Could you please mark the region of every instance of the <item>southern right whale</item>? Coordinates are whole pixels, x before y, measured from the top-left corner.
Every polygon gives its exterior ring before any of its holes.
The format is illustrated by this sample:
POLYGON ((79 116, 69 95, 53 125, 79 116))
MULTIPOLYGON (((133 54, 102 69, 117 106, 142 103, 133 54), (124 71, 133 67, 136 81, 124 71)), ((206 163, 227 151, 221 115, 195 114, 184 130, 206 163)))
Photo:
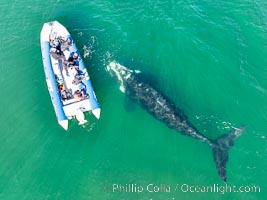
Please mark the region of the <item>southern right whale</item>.
POLYGON ((214 140, 208 138, 202 134, 197 129, 188 119, 181 109, 180 109, 167 97, 155 89, 149 84, 141 79, 139 75, 140 71, 131 70, 115 62, 111 62, 107 67, 107 69, 113 77, 115 76, 120 84, 120 90, 130 96, 134 100, 138 102, 143 108, 157 119, 161 121, 165 124, 170 128, 184 135, 189 136, 196 139, 206 143, 212 148, 213 154, 214 159, 218 173, 222 180, 225 182, 227 181, 226 170, 226 166, 228 159, 228 150, 233 146, 235 141, 244 131, 246 127, 244 126, 239 127, 226 134, 221 135, 221 136, 214 140))

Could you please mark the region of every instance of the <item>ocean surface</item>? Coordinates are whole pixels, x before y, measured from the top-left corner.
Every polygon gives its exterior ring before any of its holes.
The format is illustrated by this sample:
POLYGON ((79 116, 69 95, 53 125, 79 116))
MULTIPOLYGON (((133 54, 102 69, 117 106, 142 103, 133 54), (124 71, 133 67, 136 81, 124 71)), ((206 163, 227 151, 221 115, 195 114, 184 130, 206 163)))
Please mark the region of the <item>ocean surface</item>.
POLYGON ((0 33, 1 42, 0 65, 0 200, 85 200, 89 199, 104 200, 156 200, 235 199, 250 200, 267 198, 267 40, 267 2, 263 0, 204 1, 192 0, 179 1, 169 0, 139 0, 125 1, 117 0, 73 1, 61 0, 33 1, 1 0, 0 7, 1 24, 0 33), (101 118, 97 121, 89 112, 85 117, 91 122, 82 127, 75 120, 71 121, 67 133, 58 125, 46 85, 40 49, 40 32, 44 22, 57 20, 67 28, 72 35, 84 59, 101 107, 101 118), (245 133, 239 138, 229 153, 229 160, 227 166, 228 186, 244 187, 242 191, 235 192, 227 190, 217 173, 210 147, 204 143, 177 133, 158 121, 119 91, 119 83, 106 71, 106 67, 112 60, 129 68, 142 71, 152 86, 160 90, 180 107, 195 126, 206 136, 213 139, 241 125, 247 125, 245 133), (252 192, 252 186, 260 186, 260 191, 252 192), (214 186, 214 191, 202 191, 209 186, 214 186))

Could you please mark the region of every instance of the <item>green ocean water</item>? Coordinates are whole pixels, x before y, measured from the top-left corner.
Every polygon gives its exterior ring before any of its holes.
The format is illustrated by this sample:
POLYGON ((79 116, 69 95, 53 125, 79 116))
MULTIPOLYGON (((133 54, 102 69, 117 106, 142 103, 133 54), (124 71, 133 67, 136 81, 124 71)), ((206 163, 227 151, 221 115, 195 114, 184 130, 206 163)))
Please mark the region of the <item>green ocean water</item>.
POLYGON ((267 199, 267 193, 267 67, 267 4, 265 0, 204 1, 191 0, 181 1, 152 0, 144 1, 118 1, 113 0, 79 1, 28 1, 2 0, 0 4, 1 27, 0 32, 1 43, 0 86, 1 95, 0 106, 0 200, 59 199, 79 200, 92 199, 138 199, 142 200, 213 199, 267 199), (96 94, 101 105, 101 119, 97 120, 89 114, 85 115, 90 122, 83 127, 79 126, 75 120, 71 121, 67 133, 58 125, 46 85, 41 56, 39 35, 44 22, 58 20, 70 31, 82 55, 91 52, 84 60, 91 77, 96 94), (141 70, 151 84, 162 91, 184 111, 192 123, 205 135, 210 138, 215 138, 241 125, 248 126, 243 136, 238 139, 234 147, 230 150, 227 171, 229 186, 260 186, 260 192, 203 192, 186 192, 185 186, 224 186, 217 173, 210 148, 205 144, 191 138, 183 136, 171 130, 132 102, 127 101, 124 94, 120 92, 118 83, 109 74, 105 68, 111 60, 133 69, 141 70), (146 191, 149 184, 165 188, 171 187, 171 192, 164 191, 146 191), (136 188, 143 188, 143 192, 126 191, 127 187, 132 185, 136 188), (124 190, 112 189, 117 185, 124 186, 124 190))

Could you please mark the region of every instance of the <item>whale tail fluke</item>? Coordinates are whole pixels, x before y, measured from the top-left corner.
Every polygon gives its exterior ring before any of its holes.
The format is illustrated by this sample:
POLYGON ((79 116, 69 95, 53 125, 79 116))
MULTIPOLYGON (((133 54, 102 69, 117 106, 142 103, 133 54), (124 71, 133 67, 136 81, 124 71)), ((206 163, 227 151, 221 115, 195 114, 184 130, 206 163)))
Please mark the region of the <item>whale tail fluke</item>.
POLYGON ((237 138, 242 135, 244 131, 247 128, 244 126, 240 127, 239 127, 230 132, 219 137, 215 140, 212 147, 213 151, 213 155, 217 170, 219 175, 224 182, 228 181, 227 180, 226 170, 226 166, 228 159, 228 153, 229 149, 233 146, 236 139, 237 138))

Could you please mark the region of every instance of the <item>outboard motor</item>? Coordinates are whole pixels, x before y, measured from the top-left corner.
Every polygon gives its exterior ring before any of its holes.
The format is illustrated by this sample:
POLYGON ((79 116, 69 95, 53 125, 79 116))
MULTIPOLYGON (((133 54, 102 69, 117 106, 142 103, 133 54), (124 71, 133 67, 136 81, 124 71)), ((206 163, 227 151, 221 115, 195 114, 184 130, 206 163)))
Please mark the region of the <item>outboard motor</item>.
POLYGON ((87 120, 85 120, 83 112, 79 109, 77 109, 76 114, 77 115, 75 115, 77 120, 79 121, 79 125, 81 125, 87 122, 87 120))

